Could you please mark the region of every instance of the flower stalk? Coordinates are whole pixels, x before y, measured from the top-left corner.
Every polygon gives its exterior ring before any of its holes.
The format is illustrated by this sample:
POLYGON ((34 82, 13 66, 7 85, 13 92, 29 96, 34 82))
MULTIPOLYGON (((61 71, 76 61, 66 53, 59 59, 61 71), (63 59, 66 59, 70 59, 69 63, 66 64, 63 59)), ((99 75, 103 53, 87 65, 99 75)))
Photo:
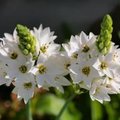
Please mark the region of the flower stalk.
POLYGON ((31 101, 29 100, 26 107, 27 107, 26 112, 27 116, 26 114, 27 117, 27 120, 33 120, 32 117, 31 105, 31 101))
POLYGON ((64 112, 70 102, 75 98, 76 94, 72 94, 66 101, 62 108, 57 116, 55 120, 60 120, 60 118, 64 112))

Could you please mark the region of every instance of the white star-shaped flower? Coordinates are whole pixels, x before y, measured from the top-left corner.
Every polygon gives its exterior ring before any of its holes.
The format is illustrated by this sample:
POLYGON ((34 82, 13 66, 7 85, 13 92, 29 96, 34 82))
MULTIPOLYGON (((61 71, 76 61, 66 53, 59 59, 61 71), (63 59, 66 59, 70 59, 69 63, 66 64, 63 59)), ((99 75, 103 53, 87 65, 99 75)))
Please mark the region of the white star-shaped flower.
POLYGON ((13 93, 17 94, 18 99, 24 99, 24 101, 26 104, 29 100, 30 99, 33 97, 35 88, 36 86, 35 79, 33 75, 29 73, 26 74, 21 76, 21 78, 19 78, 16 80, 15 81, 13 84, 14 84, 15 88, 13 89, 13 93))
POLYGON ((69 56, 72 61, 76 61, 77 57, 78 59, 78 54, 80 47, 80 42, 78 38, 77 40, 77 34, 74 38, 74 36, 71 36, 70 41, 71 42, 67 43, 62 44, 62 45, 66 52, 68 56, 68 58, 69 56))
POLYGON ((98 80, 94 80, 92 84, 91 88, 89 92, 90 96, 93 101, 96 100, 100 102, 101 103, 103 103, 103 101, 110 101, 110 96, 108 95, 109 91, 109 87, 108 89, 104 84, 104 80, 102 79, 96 79, 98 80))
POLYGON ((95 57, 95 58, 99 55, 99 51, 97 50, 96 43, 96 39, 97 35, 96 37, 93 33, 91 33, 88 35, 87 35, 83 32, 81 32, 79 36, 80 42, 80 50, 79 55, 80 59, 85 60, 89 60, 91 58, 95 57))
POLYGON ((11 83, 12 81, 13 80, 9 79, 9 77, 6 72, 5 69, 6 65, 5 67, 1 62, 0 64, 0 85, 6 84, 8 87, 11 83))
POLYGON ((42 25, 39 25, 41 26, 37 29, 38 28, 34 28, 33 32, 33 36, 34 35, 38 42, 37 43, 39 44, 39 48, 38 46, 40 53, 40 55, 51 56, 49 55, 54 54, 59 53, 60 47, 60 45, 55 43, 54 44, 54 40, 55 40, 57 36, 54 35, 54 32, 51 32, 49 27, 43 29, 42 25))
POLYGON ((23 54, 19 48, 18 46, 18 42, 15 41, 18 41, 14 39, 10 34, 6 34, 5 37, 4 39, 3 37, 3 42, 4 42, 3 46, 0 47, 0 58, 3 65, 4 66, 6 67, 4 69, 5 71, 9 77, 9 78, 13 80, 14 79, 18 79, 16 78, 21 77, 21 75, 28 73, 32 66, 33 66, 34 62, 32 59, 32 55, 31 54, 27 56, 23 55, 23 54))
POLYGON ((64 77, 65 76, 59 75, 57 76, 56 76, 54 80, 56 81, 54 81, 55 83, 55 87, 60 91, 63 93, 64 93, 63 85, 64 86, 68 86, 72 84, 64 77))
POLYGON ((81 32, 80 35, 71 36, 70 41, 67 45, 67 42, 66 44, 62 44, 62 45, 65 50, 67 54, 71 59, 74 63, 75 60, 76 62, 77 60, 78 59, 85 61, 83 60, 89 60, 91 58, 95 57, 96 60, 96 58, 99 54, 99 50, 98 52, 95 42, 96 42, 96 36, 92 33, 91 33, 88 35, 87 35, 83 32, 81 32))
POLYGON ((49 87, 53 87, 60 88, 61 91, 63 91, 61 87, 63 86, 67 86, 71 84, 70 83, 66 78, 65 80, 64 75, 68 74, 68 72, 66 70, 66 65, 65 67, 64 62, 60 61, 60 59, 62 60, 58 54, 58 56, 54 55, 54 56, 47 57, 49 58, 44 60, 46 61, 42 62, 41 63, 41 59, 40 62, 38 57, 38 60, 37 65, 32 69, 34 70, 31 70, 32 73, 36 75, 36 81, 38 85, 38 87, 42 87, 46 86, 47 83, 47 87, 49 84, 49 87))
POLYGON ((113 71, 113 77, 112 78, 108 77, 105 78, 105 82, 106 86, 110 89, 109 92, 111 94, 115 94, 120 93, 120 71, 119 73, 120 69, 119 71, 114 70, 116 71, 113 71))
MULTIPOLYGON (((117 45, 115 46, 113 42, 111 45, 111 47, 109 53, 111 53, 112 59, 113 62, 117 64, 120 65, 120 47, 119 49, 117 45)), ((119 66, 119 67, 120 67, 120 66, 119 66)))
POLYGON ((105 55, 100 55, 96 61, 93 66, 99 73, 100 76, 105 76, 106 75, 111 78, 112 76, 112 72, 117 66, 117 64, 112 62, 112 58, 111 54, 106 54, 108 55, 103 56, 105 55))
POLYGON ((85 84, 85 86, 90 87, 91 85, 92 80, 98 77, 99 77, 99 75, 96 69, 92 66, 93 64, 93 60, 91 59, 88 61, 83 61, 85 62, 82 61, 78 63, 71 64, 71 66, 69 68, 71 72, 70 74, 73 81, 73 83, 78 83, 85 84))

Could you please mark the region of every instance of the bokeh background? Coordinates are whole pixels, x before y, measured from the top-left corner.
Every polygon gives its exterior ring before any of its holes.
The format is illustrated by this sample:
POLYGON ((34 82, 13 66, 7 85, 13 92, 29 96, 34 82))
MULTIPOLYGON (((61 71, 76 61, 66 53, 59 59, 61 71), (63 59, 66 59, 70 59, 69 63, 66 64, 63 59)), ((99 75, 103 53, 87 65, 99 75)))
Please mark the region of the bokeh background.
MULTIPOLYGON (((34 26, 38 28, 40 24, 43 24, 43 27, 50 27, 52 31, 55 31, 55 34, 58 35, 56 42, 58 43, 62 43, 69 39, 71 35, 79 34, 82 30, 87 33, 92 32, 95 34, 99 34, 101 21, 104 15, 109 14, 113 17, 113 26, 114 28, 113 33, 113 37, 112 39, 115 43, 120 45, 120 0, 0 0, 0 37, 4 37, 3 36, 5 32, 12 33, 15 27, 19 23, 28 26, 31 30, 34 26)), ((75 98, 68 106, 61 118, 61 120, 120 120, 120 95, 111 95, 111 102, 105 102, 102 106, 100 103, 91 101, 88 93, 76 96, 75 98)), ((62 106, 71 94, 73 92, 71 87, 67 87, 64 95, 55 90, 51 90, 51 94, 43 90, 36 90, 37 92, 36 96, 32 100, 32 108, 33 116, 34 120, 54 120, 55 117, 59 112, 62 106)), ((4 86, 0 86, 0 120, 26 120, 26 116, 25 107, 26 107, 23 102, 24 101, 18 102, 15 95, 11 94, 13 86, 8 87, 4 86)))

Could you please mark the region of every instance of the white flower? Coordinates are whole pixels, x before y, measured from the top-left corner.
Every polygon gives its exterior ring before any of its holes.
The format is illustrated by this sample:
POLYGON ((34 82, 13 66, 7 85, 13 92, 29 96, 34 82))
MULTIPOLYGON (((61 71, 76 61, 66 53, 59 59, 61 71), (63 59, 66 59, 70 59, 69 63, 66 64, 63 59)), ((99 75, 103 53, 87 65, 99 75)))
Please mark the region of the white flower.
POLYGON ((79 55, 80 59, 85 60, 89 60, 91 58, 95 57, 96 58, 99 54, 99 52, 96 46, 96 36, 92 33, 91 32, 88 36, 83 32, 81 32, 78 38, 80 41, 80 50, 79 55))
POLYGON ((0 85, 4 84, 8 86, 12 83, 15 87, 13 90, 13 93, 17 94, 18 99, 23 99, 26 104, 33 96, 35 88, 43 88, 49 90, 50 87, 54 87, 63 93, 64 93, 64 86, 68 86, 72 83, 65 77, 70 74, 73 84, 78 84, 80 88, 88 90, 92 100, 96 100, 102 103, 105 101, 110 101, 110 97, 109 94, 115 94, 120 93, 120 49, 113 43, 111 43, 111 47, 109 51, 106 55, 102 55, 98 50, 96 44, 97 36, 92 33, 86 35, 83 31, 79 35, 71 36, 69 43, 62 44, 65 51, 60 51, 61 46, 55 43, 56 35, 55 37, 54 32, 51 32, 49 27, 43 29, 42 25, 38 28, 39 29, 35 28, 29 32, 34 36, 36 40, 35 44, 36 48, 36 53, 33 54, 36 58, 36 62, 33 58, 32 54, 25 56, 19 47, 19 38, 17 34, 16 30, 14 30, 13 35, 6 33, 4 34, 5 38, 0 38, 0 85))
POLYGON ((112 76, 112 71, 118 66, 116 64, 112 62, 112 58, 111 54, 106 54, 108 55, 103 56, 105 55, 100 55, 97 60, 94 64, 93 67, 97 70, 98 70, 100 76, 102 76, 106 75, 111 78, 112 76))
POLYGON ((6 84, 8 87, 11 83, 12 81, 13 80, 9 79, 9 77, 6 72, 5 69, 6 65, 5 67, 4 65, 0 63, 0 85, 6 84))
POLYGON ((18 42, 17 44, 16 40, 12 39, 13 37, 9 34, 7 34, 7 37, 3 38, 4 44, 4 45, 0 47, 0 59, 2 63, 5 67, 4 69, 7 74, 9 77, 9 78, 13 80, 14 79, 16 79, 22 75, 29 72, 29 71, 33 65, 34 63, 34 61, 32 61, 32 55, 28 55, 28 56, 23 55, 21 51, 18 46, 18 42))
POLYGON ((110 101, 110 96, 108 95, 109 91, 109 87, 108 89, 104 84, 104 80, 102 79, 97 79, 99 80, 94 80, 94 82, 93 82, 90 90, 89 93, 92 100, 96 100, 100 102, 101 103, 103 103, 103 101, 110 101))
POLYGON ((58 54, 54 55, 53 57, 50 57, 54 60, 53 61, 55 60, 58 65, 58 66, 61 71, 62 75, 66 75, 69 74, 70 70, 69 72, 69 67, 71 63, 71 62, 68 56, 66 56, 63 54, 58 54))
MULTIPOLYGON (((120 65, 120 50, 117 45, 116 47, 113 42, 111 45, 110 52, 112 57, 112 61, 118 64, 119 65, 120 65)), ((119 66, 119 67, 120 67, 120 66, 119 66)))
POLYGON ((29 100, 30 99, 33 97, 35 88, 36 85, 34 76, 32 74, 28 73, 29 74, 22 75, 21 78, 16 79, 18 80, 15 80, 14 84, 15 88, 13 89, 13 93, 17 94, 18 99, 22 99, 23 98, 25 103, 27 103, 29 100))
POLYGON ((99 75, 97 71, 98 70, 94 70, 96 69, 92 66, 93 64, 93 60, 91 59, 88 61, 82 61, 78 63, 71 64, 71 66, 69 68, 71 72, 71 74, 70 74, 73 81, 73 83, 77 83, 86 84, 84 85, 90 88, 92 80, 98 77, 99 77, 99 75))
POLYGON ((58 76, 56 76, 55 79, 55 85, 56 83, 55 87, 60 91, 63 93, 64 93, 63 85, 64 86, 68 86, 72 84, 64 77, 60 75, 58 76))
POLYGON ((109 94, 115 94, 120 93, 120 73, 119 75, 120 72, 116 71, 113 71, 113 77, 112 78, 108 77, 105 78, 105 82, 106 86, 111 90, 109 90, 109 94))
POLYGON ((5 35, 4 39, 7 39, 7 41, 12 43, 15 44, 13 43, 18 43, 19 39, 17 35, 17 33, 15 29, 13 32, 13 35, 8 33, 4 33, 4 37, 5 35))
POLYGON ((48 27, 44 29, 43 28, 41 24, 40 26, 37 30, 37 28, 34 28, 33 33, 33 34, 38 41, 37 43, 39 44, 39 48, 38 46, 40 52, 40 56, 42 54, 46 56, 51 56, 49 55, 59 53, 60 47, 61 46, 55 43, 54 42, 55 38, 56 40, 56 36, 54 36, 54 32, 50 32, 50 28, 48 27))
MULTIPOLYGON (((31 71, 32 73, 36 75, 36 81, 38 85, 38 87, 42 87, 46 86, 47 83, 47 87, 49 84, 49 87, 58 87, 56 88, 63 86, 69 85, 70 83, 67 79, 63 78, 63 74, 64 76, 66 72, 68 74, 66 71, 66 65, 65 67, 63 63, 65 62, 61 62, 59 56, 54 55, 54 56, 47 57, 49 58, 44 60, 46 61, 43 62, 39 61, 39 57, 38 60, 37 64, 31 71), (60 82, 61 79, 61 84, 60 82)), ((61 90, 62 92, 62 89, 61 90)))
POLYGON ((99 55, 99 51, 98 51, 95 43, 96 41, 96 36, 92 33, 91 32, 88 36, 83 32, 81 32, 80 35, 71 36, 70 41, 68 44, 62 44, 62 45, 67 53, 67 54, 71 59, 73 62, 77 60, 78 59, 85 61, 83 60, 89 60, 91 58, 95 57, 95 58, 99 55))
POLYGON ((77 59, 78 58, 78 54, 80 47, 80 45, 79 41, 80 43, 79 39, 76 39, 77 35, 74 37, 75 36, 71 36, 70 41, 67 45, 67 42, 66 44, 62 44, 63 48, 64 48, 69 58, 70 56, 71 60, 73 60, 73 61, 77 59))

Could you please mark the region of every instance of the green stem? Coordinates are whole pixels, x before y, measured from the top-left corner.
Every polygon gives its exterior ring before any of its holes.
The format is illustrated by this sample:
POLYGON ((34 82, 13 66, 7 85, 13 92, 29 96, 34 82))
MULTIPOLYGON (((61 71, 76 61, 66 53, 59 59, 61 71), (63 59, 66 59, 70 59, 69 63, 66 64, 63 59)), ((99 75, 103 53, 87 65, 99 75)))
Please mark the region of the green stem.
POLYGON ((33 120, 32 117, 31 104, 30 100, 29 102, 28 100, 27 107, 27 119, 29 120, 33 120))
POLYGON ((77 94, 74 94, 72 95, 68 98, 60 111, 55 120, 60 120, 60 118, 68 105, 74 98, 76 95, 77 94))
POLYGON ((99 102, 95 101, 92 101, 91 99, 91 120, 102 120, 103 118, 103 113, 102 106, 99 102), (96 111, 97 111, 97 112, 96 113, 96 111))

